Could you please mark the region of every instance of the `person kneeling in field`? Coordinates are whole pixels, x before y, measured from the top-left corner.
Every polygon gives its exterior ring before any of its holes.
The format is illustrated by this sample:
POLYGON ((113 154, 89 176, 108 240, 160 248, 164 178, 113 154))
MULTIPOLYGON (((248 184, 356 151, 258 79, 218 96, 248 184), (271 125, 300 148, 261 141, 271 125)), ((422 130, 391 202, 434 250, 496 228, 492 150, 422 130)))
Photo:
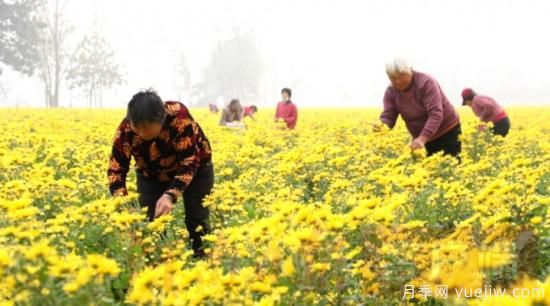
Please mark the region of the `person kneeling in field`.
POLYGON ((183 198, 186 226, 190 236, 195 256, 200 257, 204 256, 201 236, 208 232, 209 209, 202 205, 204 197, 210 193, 214 182, 214 172, 211 160, 211 146, 199 124, 194 120, 186 106, 179 102, 169 101, 165 102, 152 90, 140 92, 134 95, 128 105, 127 114, 118 127, 114 138, 108 173, 110 193, 115 196, 127 196, 126 179, 132 157, 134 158, 140 207, 147 207, 147 216, 150 221, 159 216, 170 213, 179 199, 183 198), (199 233, 195 230, 200 227, 204 229, 199 233))
MULTIPOLYGON (((466 88, 462 91, 463 105, 467 105, 471 107, 476 116, 480 118, 481 121, 485 123, 489 121, 493 123, 492 133, 496 135, 505 136, 508 134, 510 127, 510 121, 504 109, 493 99, 487 96, 479 95, 473 90, 470 88, 466 88)), ((480 125, 480 130, 484 130, 486 125, 480 125)))
POLYGON ((255 120, 254 114, 257 113, 258 109, 257 106, 253 105, 249 105, 251 106, 245 106, 243 110, 243 118, 248 117, 249 117, 253 120, 255 120))
POLYGON ((238 99, 232 99, 228 105, 224 108, 223 108, 219 123, 220 126, 235 127, 245 127, 242 121, 243 117, 243 108, 238 99))
MULTIPOLYGON (((413 150, 425 148, 429 155, 442 151, 446 154, 458 157, 461 150, 461 144, 459 137, 461 130, 459 116, 441 89, 437 81, 427 74, 415 71, 402 59, 396 59, 386 64, 386 71, 391 83, 386 90, 383 103, 384 109, 380 116, 381 122, 387 125, 390 129, 394 127, 398 116, 401 115, 412 138, 410 146, 413 150)), ((379 130, 381 125, 375 124, 375 130, 379 130)))

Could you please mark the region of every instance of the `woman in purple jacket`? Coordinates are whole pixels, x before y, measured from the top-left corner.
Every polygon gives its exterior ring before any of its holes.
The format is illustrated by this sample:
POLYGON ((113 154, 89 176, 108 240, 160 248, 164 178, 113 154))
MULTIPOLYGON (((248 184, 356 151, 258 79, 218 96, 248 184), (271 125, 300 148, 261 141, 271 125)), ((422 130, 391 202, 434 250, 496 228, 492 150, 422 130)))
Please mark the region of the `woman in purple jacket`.
POLYGON ((380 120, 390 128, 394 127, 398 116, 401 115, 412 138, 410 146, 414 150, 425 147, 428 156, 441 151, 445 154, 449 154, 457 157, 461 151, 461 144, 459 137, 461 130, 459 116, 441 89, 437 81, 428 75, 414 70, 402 59, 396 59, 386 64, 386 72, 391 82, 384 95, 384 109, 380 116, 380 120))
POLYGON ((484 122, 493 122, 492 132, 496 135, 506 136, 510 128, 510 122, 506 112, 504 110, 495 100, 487 96, 479 95, 473 90, 471 88, 467 88, 462 91, 463 105, 467 105, 471 107, 476 116, 480 118, 484 122))

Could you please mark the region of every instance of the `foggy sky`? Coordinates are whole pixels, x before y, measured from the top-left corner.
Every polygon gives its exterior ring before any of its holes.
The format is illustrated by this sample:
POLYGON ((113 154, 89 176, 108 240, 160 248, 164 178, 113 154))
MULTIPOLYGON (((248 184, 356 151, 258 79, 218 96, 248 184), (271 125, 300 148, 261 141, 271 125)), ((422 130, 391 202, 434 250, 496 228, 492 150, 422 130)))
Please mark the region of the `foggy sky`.
MULTIPOLYGON (((550 1, 541 0, 519 1, 486 0, 482 1, 403 0, 349 1, 242 1, 204 0, 199 1, 137 0, 72 0, 67 8, 67 15, 75 27, 75 37, 86 33, 97 19, 104 36, 111 43, 123 68, 128 83, 105 95, 104 106, 124 107, 134 92, 143 88, 154 87, 165 100, 180 98, 174 87, 176 75, 175 66, 181 54, 185 54, 193 83, 202 81, 201 71, 207 64, 211 53, 218 40, 226 38, 236 29, 242 33, 252 32, 262 53, 266 71, 262 78, 261 99, 243 103, 273 106, 280 98, 280 89, 287 86, 293 88, 293 100, 300 106, 380 106, 388 81, 383 68, 385 61, 397 56, 407 59, 415 69, 432 75, 438 80, 447 96, 455 106, 460 105, 460 92, 463 87, 473 87, 477 92, 495 97, 502 105, 550 104, 550 45, 548 41, 550 26, 550 1)), ((43 106, 43 89, 40 82, 5 71, 0 80, 11 89, 0 105, 43 106)), ((85 106, 85 100, 64 89, 61 98, 61 106, 85 106)), ((224 102, 234 97, 221 97, 224 102)), ((191 104, 195 101, 182 101, 191 104)))

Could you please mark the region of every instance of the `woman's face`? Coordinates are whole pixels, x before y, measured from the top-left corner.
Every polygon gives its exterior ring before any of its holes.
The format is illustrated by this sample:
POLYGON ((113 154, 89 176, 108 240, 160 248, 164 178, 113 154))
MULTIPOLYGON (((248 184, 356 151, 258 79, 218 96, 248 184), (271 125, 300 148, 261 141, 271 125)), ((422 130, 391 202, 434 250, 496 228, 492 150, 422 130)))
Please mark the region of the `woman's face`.
POLYGON ((412 73, 408 72, 402 73, 404 72, 400 72, 392 75, 388 75, 389 78, 393 87, 400 91, 403 91, 407 89, 410 85, 412 81, 412 73))
POLYGON ((282 95, 283 102, 284 100, 285 102, 289 100, 290 97, 289 96, 287 92, 285 91, 283 91, 281 95, 282 95))

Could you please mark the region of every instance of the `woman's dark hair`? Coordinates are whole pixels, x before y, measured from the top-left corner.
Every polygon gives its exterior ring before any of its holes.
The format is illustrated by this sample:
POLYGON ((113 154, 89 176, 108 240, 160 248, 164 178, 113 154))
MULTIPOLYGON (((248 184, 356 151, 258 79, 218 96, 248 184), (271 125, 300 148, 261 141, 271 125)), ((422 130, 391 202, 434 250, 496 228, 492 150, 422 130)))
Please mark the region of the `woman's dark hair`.
POLYGON ((148 123, 163 123, 166 115, 165 107, 162 100, 154 90, 148 89, 148 90, 139 92, 134 95, 128 104, 127 113, 127 118, 136 126, 148 123))
POLYGON ((464 97, 464 101, 469 101, 473 100, 473 98, 477 95, 476 93, 472 91, 472 93, 464 97))
POLYGON ((239 100, 237 99, 232 99, 229 104, 229 108, 233 111, 238 113, 242 112, 242 105, 241 105, 239 100))
POLYGON ((251 105, 250 108, 255 112, 259 111, 258 110, 257 106, 255 105, 251 105))
POLYGON ((289 98, 292 96, 292 92, 290 88, 284 88, 281 90, 281 94, 285 92, 288 94, 289 98))

